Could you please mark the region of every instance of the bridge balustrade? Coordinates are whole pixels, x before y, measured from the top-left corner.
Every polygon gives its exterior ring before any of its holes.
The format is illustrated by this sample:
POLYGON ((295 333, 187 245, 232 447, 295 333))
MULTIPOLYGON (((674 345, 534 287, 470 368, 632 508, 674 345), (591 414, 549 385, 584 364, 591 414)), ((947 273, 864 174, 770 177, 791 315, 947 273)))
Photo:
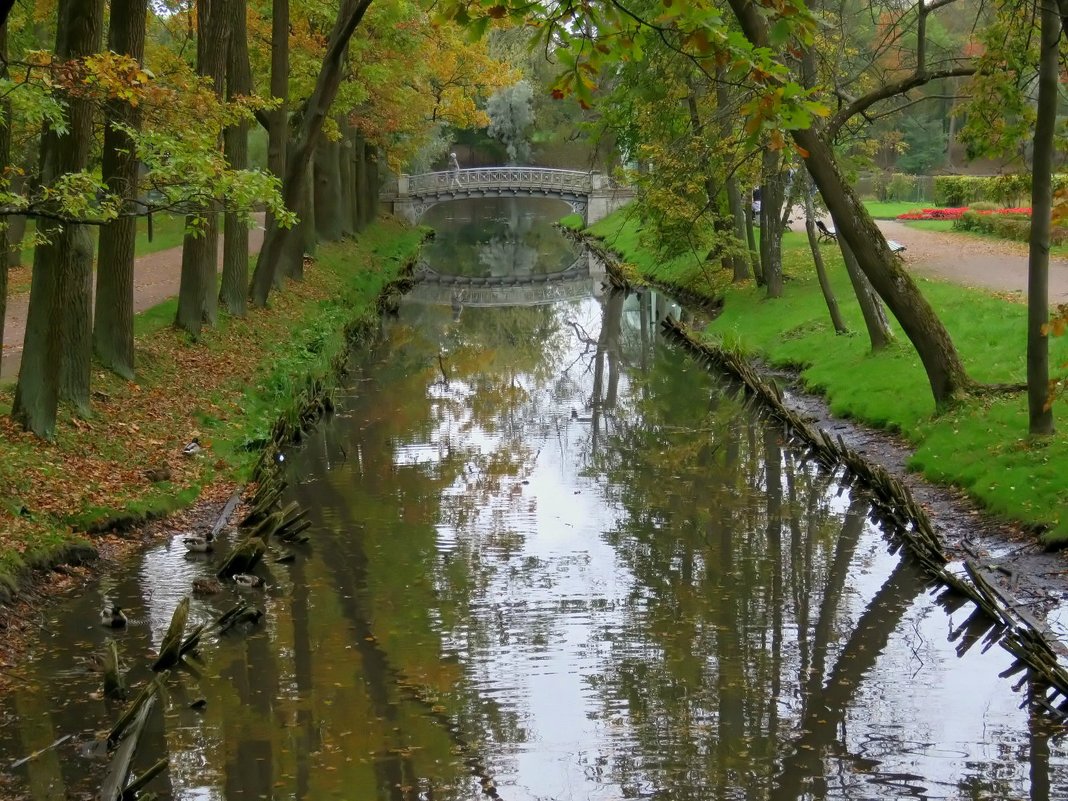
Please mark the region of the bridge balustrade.
MULTIPOLYGON (((407 176, 407 195, 417 195, 434 194, 459 187, 473 189, 507 187, 537 188, 586 194, 593 188, 595 174, 580 171, 533 167, 490 167, 462 169, 457 171, 443 171, 407 176)), ((405 194, 402 180, 401 194, 405 194)))

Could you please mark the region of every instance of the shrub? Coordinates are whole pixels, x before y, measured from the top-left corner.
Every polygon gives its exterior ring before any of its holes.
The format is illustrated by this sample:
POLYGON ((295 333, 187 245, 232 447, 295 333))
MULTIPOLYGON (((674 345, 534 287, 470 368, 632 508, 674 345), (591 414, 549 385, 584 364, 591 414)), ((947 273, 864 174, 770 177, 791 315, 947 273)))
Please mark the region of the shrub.
POLYGON ((915 199, 917 195, 918 181, 916 176, 899 173, 891 174, 885 186, 885 200, 890 201, 907 201, 915 199))

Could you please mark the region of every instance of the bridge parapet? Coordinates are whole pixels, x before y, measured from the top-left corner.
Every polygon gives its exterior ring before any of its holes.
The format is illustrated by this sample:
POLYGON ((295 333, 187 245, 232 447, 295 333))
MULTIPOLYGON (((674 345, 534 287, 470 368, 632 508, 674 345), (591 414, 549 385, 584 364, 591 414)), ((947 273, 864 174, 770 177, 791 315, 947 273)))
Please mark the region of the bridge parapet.
POLYGON ((590 191, 595 178, 604 178, 598 175, 579 171, 532 167, 486 167, 427 173, 400 177, 407 178, 407 192, 403 191, 403 181, 399 182, 398 195, 421 196, 433 195, 459 188, 472 190, 484 188, 515 188, 556 190, 585 194, 590 191))
POLYGON ((588 222, 594 222, 634 196, 629 189, 613 187, 608 177, 600 173, 537 167, 482 167, 399 176, 394 190, 383 192, 382 201, 391 204, 394 213, 416 223, 428 208, 442 201, 478 197, 538 196, 559 198, 567 203, 588 222))

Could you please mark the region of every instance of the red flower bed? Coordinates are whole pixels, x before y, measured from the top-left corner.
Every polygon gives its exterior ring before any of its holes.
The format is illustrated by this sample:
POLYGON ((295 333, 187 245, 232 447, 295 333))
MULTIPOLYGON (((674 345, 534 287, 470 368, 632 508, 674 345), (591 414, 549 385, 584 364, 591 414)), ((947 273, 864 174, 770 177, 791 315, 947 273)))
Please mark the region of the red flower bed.
MULTIPOLYGON (((918 211, 903 213, 896 218, 903 220, 959 220, 969 208, 964 206, 955 208, 926 208, 918 211)), ((1031 214, 1031 207, 1019 207, 992 210, 979 210, 976 212, 983 215, 1000 214, 1031 214)))

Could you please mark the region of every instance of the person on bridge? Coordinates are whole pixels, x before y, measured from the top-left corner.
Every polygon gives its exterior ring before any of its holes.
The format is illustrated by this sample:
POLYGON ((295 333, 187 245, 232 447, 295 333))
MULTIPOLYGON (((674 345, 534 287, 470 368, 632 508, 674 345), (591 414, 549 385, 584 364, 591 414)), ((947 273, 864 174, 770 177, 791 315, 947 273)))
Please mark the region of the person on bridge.
POLYGON ((451 186, 461 187, 460 178, 460 166, 455 152, 450 152, 450 177, 449 186, 451 186))

